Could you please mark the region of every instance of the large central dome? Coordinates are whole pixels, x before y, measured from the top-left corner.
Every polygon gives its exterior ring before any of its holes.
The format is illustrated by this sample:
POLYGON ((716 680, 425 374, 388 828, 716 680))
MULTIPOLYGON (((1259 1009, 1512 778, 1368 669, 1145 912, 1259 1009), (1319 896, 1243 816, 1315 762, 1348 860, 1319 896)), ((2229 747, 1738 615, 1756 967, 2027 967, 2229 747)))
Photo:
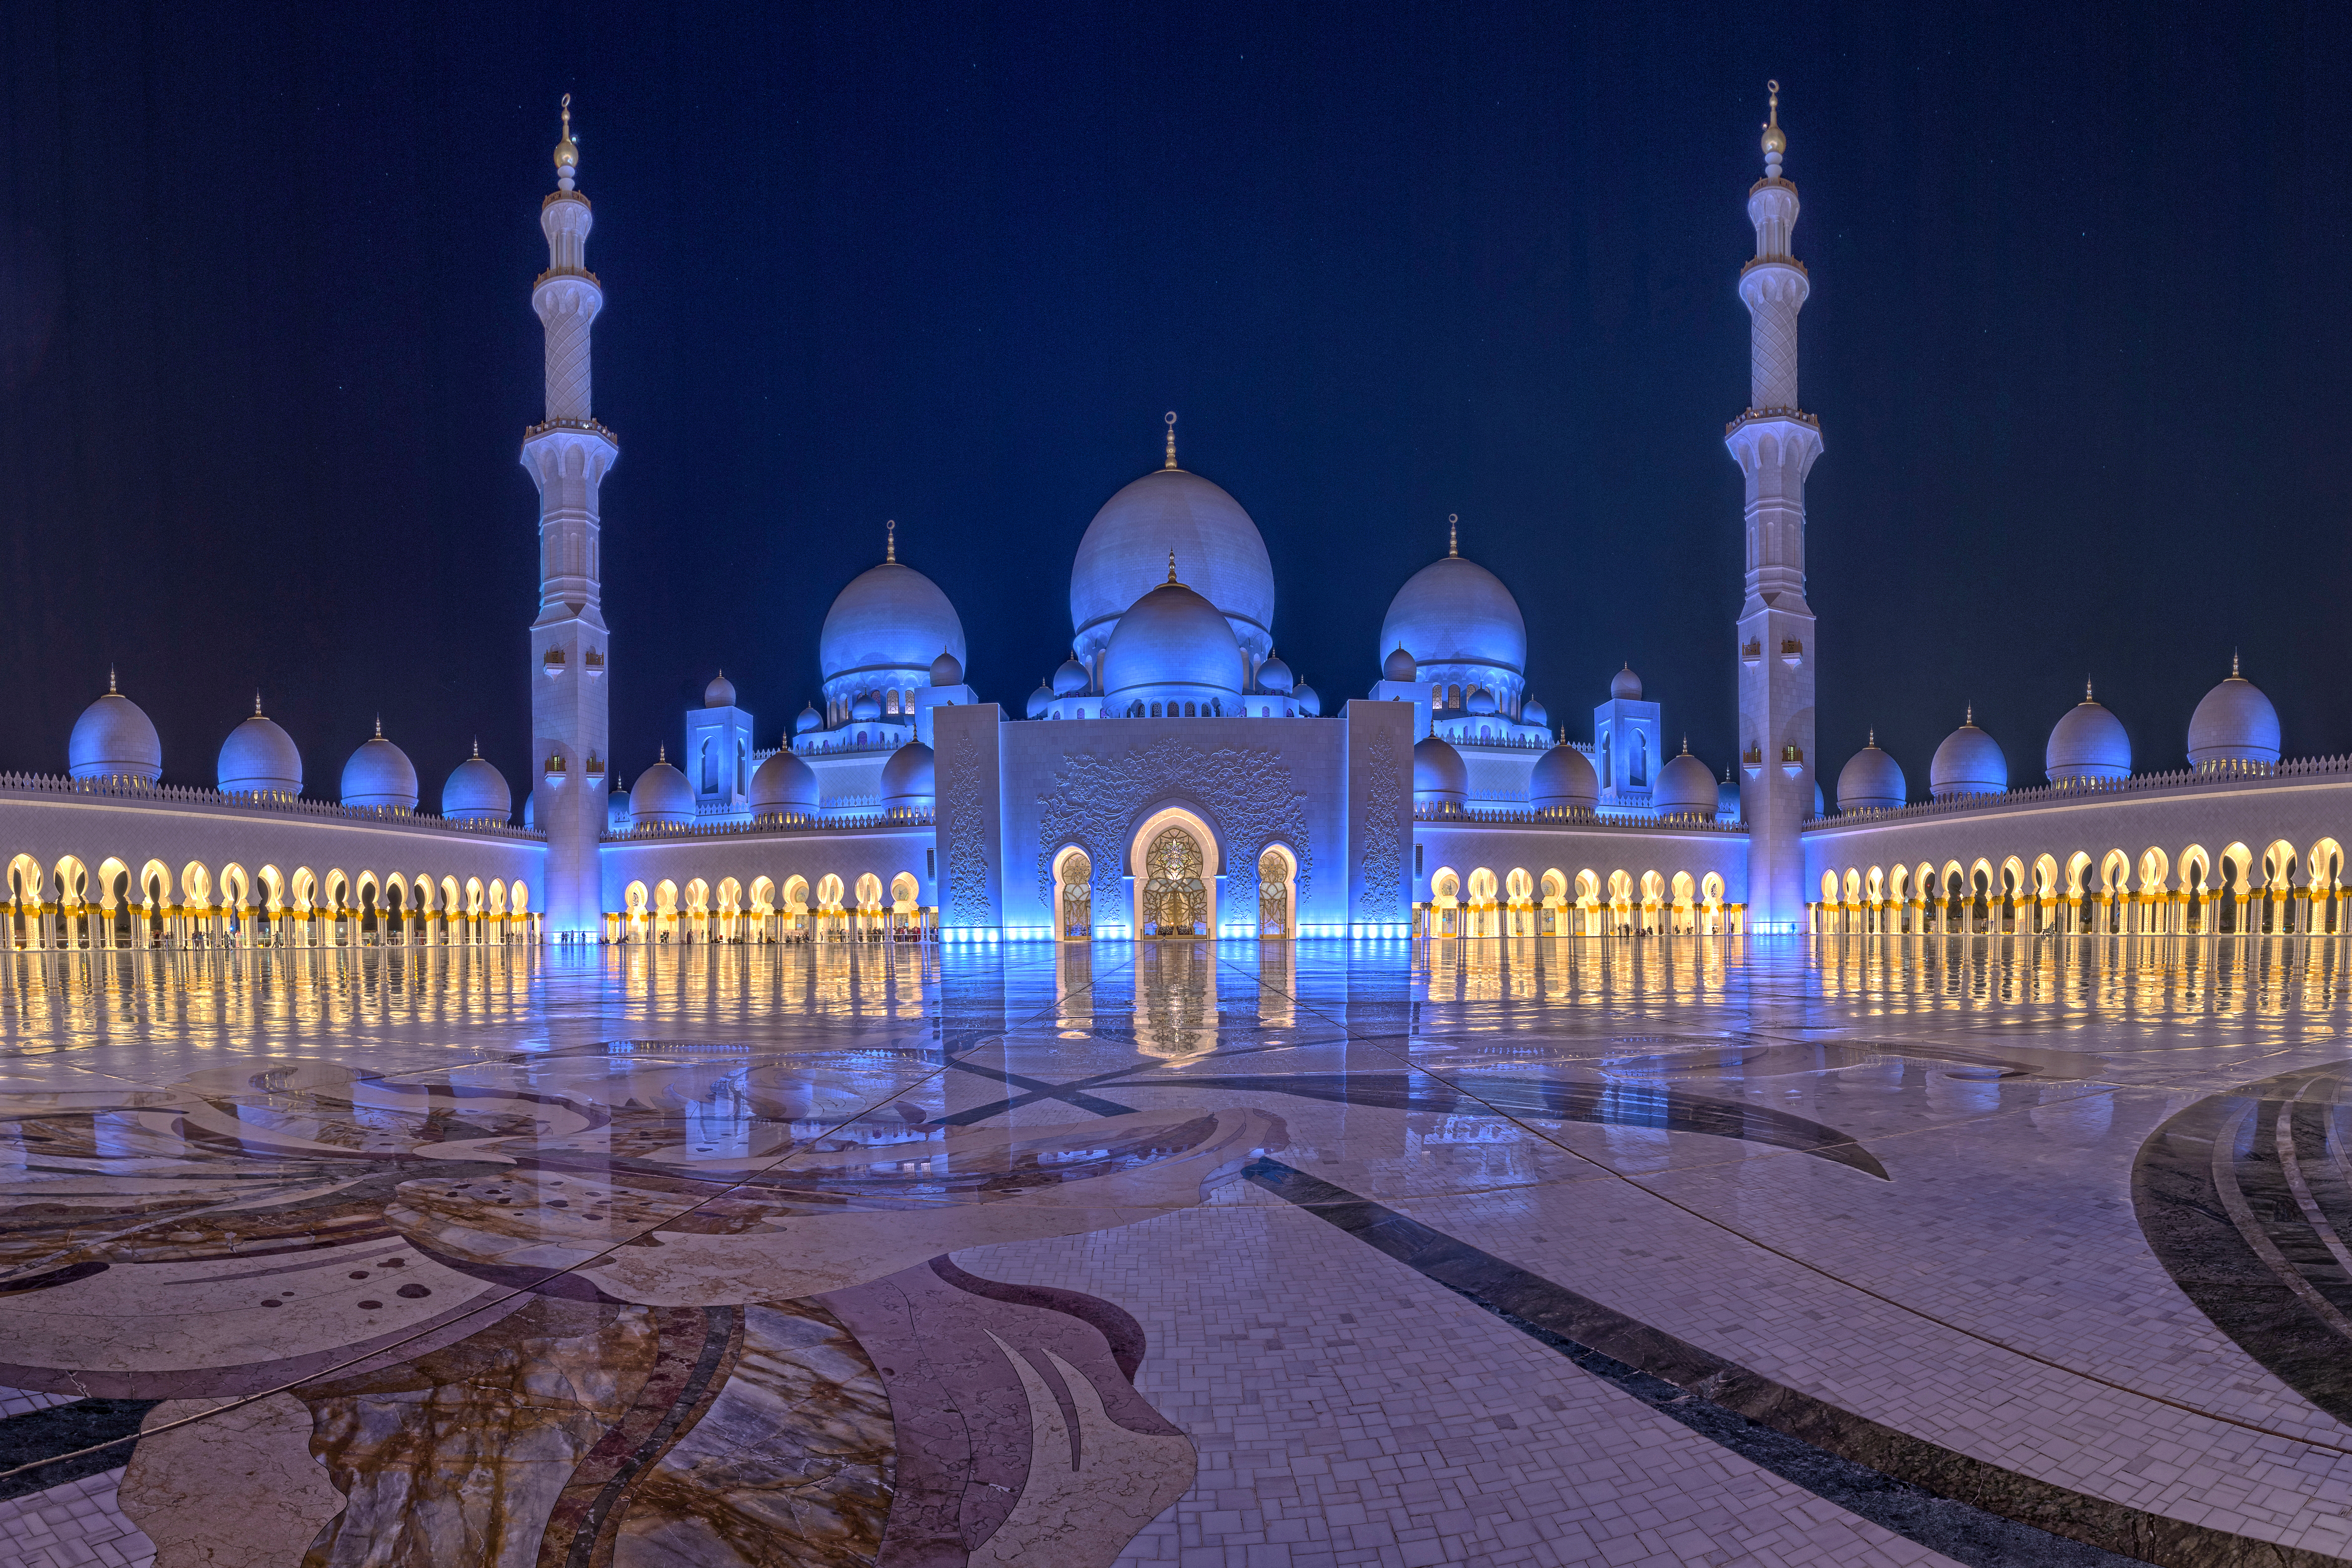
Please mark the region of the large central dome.
POLYGON ((829 610, 820 634, 820 663, 826 681, 866 671, 926 673, 944 649, 961 662, 966 658, 966 642, 959 616, 946 595, 925 574, 892 559, 867 570, 844 587, 829 610))
POLYGON ((1523 617, 1511 594, 1492 573, 1458 554, 1450 554, 1416 572, 1397 593, 1382 623, 1379 657, 1402 647, 1421 666, 1458 664, 1485 665, 1524 675, 1528 643, 1523 617))
POLYGON ((1171 468, 1152 472, 1119 489, 1097 513, 1077 549, 1071 579, 1071 605, 1076 657, 1087 662, 1107 645, 1120 616, 1164 581, 1172 550, 1181 579, 1226 616, 1237 641, 1257 660, 1270 652, 1275 592, 1269 558, 1262 537, 1248 513, 1221 487, 1192 472, 1171 468))

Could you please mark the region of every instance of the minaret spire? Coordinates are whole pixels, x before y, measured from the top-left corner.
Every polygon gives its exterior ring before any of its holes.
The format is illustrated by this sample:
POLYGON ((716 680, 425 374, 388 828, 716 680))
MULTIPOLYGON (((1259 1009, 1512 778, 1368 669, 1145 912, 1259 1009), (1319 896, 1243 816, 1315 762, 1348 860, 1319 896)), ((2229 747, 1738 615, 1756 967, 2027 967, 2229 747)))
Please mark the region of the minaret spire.
POLYGON ((1170 411, 1165 415, 1166 433, 1166 452, 1164 468, 1171 470, 1178 468, 1175 438, 1175 428, 1178 419, 1177 412, 1170 411))
POLYGON ((886 522, 886 563, 895 563, 895 518, 886 522))
POLYGON ((542 199, 540 221, 550 262, 532 288, 531 303, 543 326, 545 401, 542 420, 526 429, 520 458, 538 486, 541 578, 538 616, 530 628, 534 766, 542 775, 532 816, 548 841, 543 907, 550 932, 585 935, 603 926, 599 847, 607 820, 604 759, 610 752, 607 683, 609 637, 601 608, 601 480, 618 457, 617 438, 593 417, 591 334, 604 301, 600 282, 585 265, 585 244, 593 224, 591 204, 575 187, 580 156, 566 93, 561 102, 562 133, 553 153, 557 188, 542 199))
POLYGON ((1450 513, 1448 518, 1449 529, 1449 549, 1448 553, 1450 558, 1458 556, 1458 514, 1450 513))
POLYGON ((1749 826, 1748 906, 1752 931, 1794 931, 1804 919, 1806 901, 1800 826, 1812 813, 1816 768, 1815 696, 1820 654, 1815 619, 1805 596, 1805 480, 1822 447, 1819 422, 1799 405, 1798 317, 1811 289, 1807 268, 1790 253, 1799 195, 1782 171, 1789 139, 1778 121, 1779 82, 1771 80, 1761 141, 1765 174, 1749 190, 1746 207, 1756 235, 1756 252, 1741 269, 1738 289, 1751 317, 1751 383, 1748 407, 1727 427, 1726 441, 1744 477, 1745 596, 1738 625, 1738 647, 1772 650, 1781 656, 1738 660, 1745 817, 1749 826))

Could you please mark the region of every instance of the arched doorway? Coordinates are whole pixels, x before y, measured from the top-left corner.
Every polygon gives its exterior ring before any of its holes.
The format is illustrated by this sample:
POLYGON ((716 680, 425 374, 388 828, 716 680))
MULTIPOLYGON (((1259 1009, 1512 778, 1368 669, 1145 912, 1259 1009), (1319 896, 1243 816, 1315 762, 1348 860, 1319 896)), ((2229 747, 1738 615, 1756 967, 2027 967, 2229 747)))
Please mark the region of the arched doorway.
POLYGON ((1269 847, 1262 853, 1258 864, 1258 929, 1260 937, 1279 939, 1296 937, 1292 890, 1293 867, 1286 853, 1279 847, 1269 847))
POLYGON ((1143 852, 1139 896, 1140 935, 1188 937, 1208 935, 1210 903, 1206 883, 1207 859, 1204 848, 1192 829, 1182 824, 1170 823, 1154 829, 1143 852))
POLYGON ((1091 880, 1092 873, 1090 860, 1083 851, 1074 848, 1066 851, 1056 867, 1056 907, 1059 936, 1065 942, 1087 942, 1092 938, 1091 880))

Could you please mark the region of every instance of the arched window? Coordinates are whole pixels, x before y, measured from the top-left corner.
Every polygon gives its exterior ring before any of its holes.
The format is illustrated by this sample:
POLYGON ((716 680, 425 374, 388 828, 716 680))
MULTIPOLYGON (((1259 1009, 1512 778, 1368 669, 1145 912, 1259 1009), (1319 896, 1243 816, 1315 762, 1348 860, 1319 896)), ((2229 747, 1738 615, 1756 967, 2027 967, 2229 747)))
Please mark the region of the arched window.
POLYGON ((1433 707, 1442 707, 1444 703, 1444 687, 1440 684, 1433 683, 1431 689, 1431 701, 1433 707))
POLYGON ((739 737, 737 744, 735 793, 740 795, 748 793, 748 738, 739 737))
POLYGON ((1637 730, 1633 732, 1630 783, 1636 787, 1646 786, 1648 780, 1648 747, 1645 734, 1637 730))
POLYGON ((1460 709, 1463 701, 1462 688, 1458 685, 1450 685, 1447 689, 1446 706, 1451 709, 1460 709))
POLYGON ((1197 716, 1196 704, 1192 701, 1186 701, 1184 705, 1184 716, 1189 717, 1197 716))
POLYGON ((899 712, 899 696, 897 689, 891 689, 885 693, 885 714, 895 716, 899 712))
POLYGON ((1150 716, 1158 717, 1162 716, 1162 704, 1157 700, 1150 704, 1150 716))
POLYGON ((707 795, 715 793, 718 787, 716 768, 717 764, 714 743, 707 739, 701 743, 700 753, 701 792, 707 795))

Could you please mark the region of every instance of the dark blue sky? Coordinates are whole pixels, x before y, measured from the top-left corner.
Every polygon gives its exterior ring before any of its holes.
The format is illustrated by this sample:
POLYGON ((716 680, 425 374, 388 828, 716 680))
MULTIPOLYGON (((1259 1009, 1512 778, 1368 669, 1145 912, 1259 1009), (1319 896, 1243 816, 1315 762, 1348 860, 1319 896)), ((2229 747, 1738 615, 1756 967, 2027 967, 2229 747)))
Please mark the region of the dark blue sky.
POLYGON ((1922 791, 1929 752, 1969 700, 2030 783, 2048 729, 2093 673, 2147 766, 2178 766, 2188 713, 2237 647, 2280 707, 2290 752, 2352 750, 2344 652, 2352 358, 2346 213, 2352 197, 2352 26, 2343 6, 1890 7, 1052 7, 1026 10, 614 6, 12 6, 0 13, 0 521, 6 542, 0 766, 60 770, 69 724, 114 662, 163 732, 168 779, 199 784, 258 683, 325 794, 379 710, 436 795, 472 734, 521 787, 535 578, 534 495, 515 450, 540 405, 540 329, 528 306, 559 93, 574 92, 607 309, 597 328, 597 412, 625 443, 604 498, 617 764, 633 778, 722 665, 771 742, 815 687, 815 630, 839 585, 880 555, 883 519, 960 607, 982 695, 1016 708, 1066 647, 1068 561, 1099 501, 1157 460, 1160 412, 1180 409, 1185 464, 1227 486, 1261 524, 1277 573, 1276 646, 1333 702, 1367 688, 1389 595, 1443 546, 1446 512, 1527 612, 1533 689, 1580 739, 1622 659, 1718 770, 1731 754, 1740 485, 1719 436, 1747 395, 1747 321, 1735 292, 1766 77, 1780 78, 1813 296, 1804 313, 1803 395, 1827 434, 1809 497, 1828 772, 1875 726, 1922 791))

